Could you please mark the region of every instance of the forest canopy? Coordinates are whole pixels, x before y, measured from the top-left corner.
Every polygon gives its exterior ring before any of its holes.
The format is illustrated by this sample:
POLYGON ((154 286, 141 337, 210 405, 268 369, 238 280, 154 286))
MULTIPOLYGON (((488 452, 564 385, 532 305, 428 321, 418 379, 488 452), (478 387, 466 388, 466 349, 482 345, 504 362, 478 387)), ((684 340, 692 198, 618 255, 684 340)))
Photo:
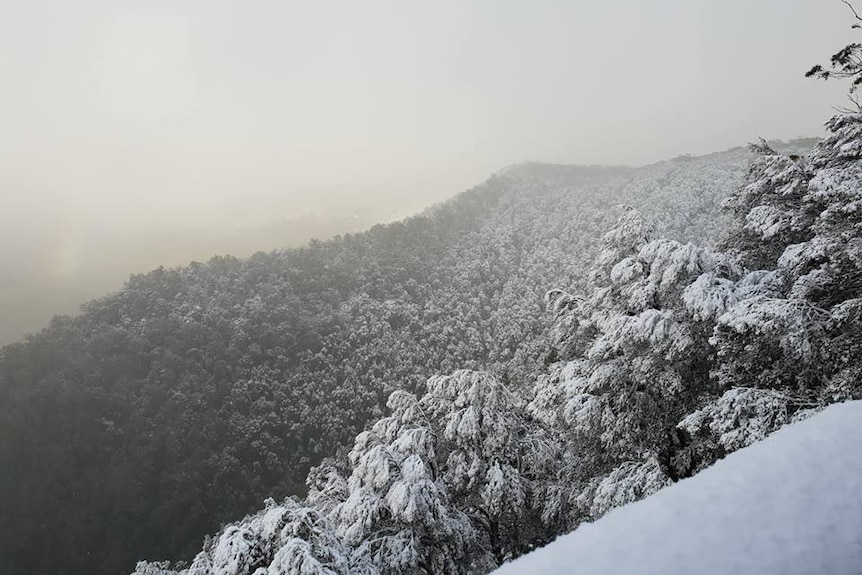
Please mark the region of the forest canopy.
MULTIPOLYGON (((43 330, 0 350, 0 469, 0 561, 17 572, 160 575, 222 575, 483 573, 606 513, 698 473, 722 458, 836 402, 862 398, 862 110, 844 110, 827 121, 824 139, 759 143, 706 156, 685 156, 641 168, 520 164, 502 170, 477 187, 409 219, 326 241, 240 259, 228 257, 132 276, 119 292, 88 302, 75 317, 57 317, 43 330)), ((851 43, 808 76, 850 79, 851 93, 862 82, 861 45, 851 43)))

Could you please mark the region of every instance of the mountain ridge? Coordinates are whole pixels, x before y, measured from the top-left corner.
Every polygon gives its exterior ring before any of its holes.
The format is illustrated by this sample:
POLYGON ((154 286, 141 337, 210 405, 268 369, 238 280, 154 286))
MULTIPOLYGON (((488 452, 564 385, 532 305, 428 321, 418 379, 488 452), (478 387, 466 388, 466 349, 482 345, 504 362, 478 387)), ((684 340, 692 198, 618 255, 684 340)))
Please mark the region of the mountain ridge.
POLYGON ((598 247, 598 237, 612 224, 617 206, 631 203, 653 218, 658 229, 686 241, 709 242, 719 233, 718 203, 740 183, 750 157, 737 149, 713 155, 632 168, 520 166, 405 220, 294 249, 258 253, 244 259, 226 257, 132 276, 120 291, 88 303, 80 316, 56 318, 48 328, 0 351, 0 452, 16 472, 0 479, 0 510, 11 519, 0 535, 0 556, 32 573, 55 572, 59 565, 80 573, 112 573, 138 556, 186 556, 219 523, 255 508, 263 497, 301 492, 308 468, 350 441, 366 422, 380 416, 391 391, 422 389, 427 376, 460 368, 493 370, 506 380, 520 381, 540 367, 549 349, 543 293, 556 286, 577 290, 598 247), (71 525, 35 523, 41 502, 52 501, 62 515, 92 518, 74 525, 75 539, 89 543, 69 545, 71 525), (97 557, 79 551, 104 540, 97 557), (37 417, 44 423, 35 434, 29 423, 37 417), (77 462, 89 462, 82 475, 77 462))

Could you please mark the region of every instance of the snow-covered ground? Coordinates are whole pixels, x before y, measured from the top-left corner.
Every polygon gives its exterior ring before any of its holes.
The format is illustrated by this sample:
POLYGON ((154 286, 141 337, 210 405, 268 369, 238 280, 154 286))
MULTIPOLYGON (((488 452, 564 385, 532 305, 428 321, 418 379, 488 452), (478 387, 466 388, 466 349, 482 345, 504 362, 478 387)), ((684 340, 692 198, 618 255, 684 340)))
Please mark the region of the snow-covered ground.
POLYGON ((588 524, 546 546, 495 571, 499 575, 625 574, 688 575, 730 574, 785 575, 822 574, 839 575, 862 574, 862 401, 835 405, 805 421, 788 426, 763 441, 735 453, 689 480, 684 480, 644 500, 613 511, 594 524, 588 524))

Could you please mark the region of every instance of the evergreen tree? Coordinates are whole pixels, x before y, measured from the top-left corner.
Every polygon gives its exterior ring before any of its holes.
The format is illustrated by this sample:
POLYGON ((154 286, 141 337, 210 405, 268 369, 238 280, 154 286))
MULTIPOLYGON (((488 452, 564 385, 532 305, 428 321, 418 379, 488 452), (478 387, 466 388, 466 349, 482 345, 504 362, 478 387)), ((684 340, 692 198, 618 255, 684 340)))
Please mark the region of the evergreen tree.
POLYGON ((369 430, 359 434, 349 456, 352 471, 347 483, 346 499, 334 507, 331 514, 336 525, 336 532, 346 544, 354 548, 356 555, 374 564, 382 575, 393 574, 469 573, 473 568, 477 543, 476 533, 467 516, 450 505, 447 490, 438 472, 435 434, 415 397, 406 392, 394 392, 387 403, 393 414, 376 422, 369 430))
POLYGON ((432 422, 437 434, 443 478, 452 496, 453 504, 471 516, 488 538, 488 545, 498 563, 517 556, 544 537, 540 518, 530 511, 535 508, 534 501, 544 498, 545 476, 555 455, 555 444, 548 439, 544 429, 527 414, 524 399, 489 373, 460 370, 448 376, 436 376, 429 379, 426 392, 419 404, 432 422))
MULTIPOLYGON (((806 73, 806 77, 813 77, 825 80, 834 78, 851 79, 850 91, 851 100, 859 107, 858 100, 852 98, 853 94, 862 83, 862 43, 850 43, 833 55, 827 69, 822 65, 815 65, 806 73)), ((862 29, 862 18, 853 5, 849 0, 841 0, 850 10, 856 22, 852 25, 852 29, 862 29)))

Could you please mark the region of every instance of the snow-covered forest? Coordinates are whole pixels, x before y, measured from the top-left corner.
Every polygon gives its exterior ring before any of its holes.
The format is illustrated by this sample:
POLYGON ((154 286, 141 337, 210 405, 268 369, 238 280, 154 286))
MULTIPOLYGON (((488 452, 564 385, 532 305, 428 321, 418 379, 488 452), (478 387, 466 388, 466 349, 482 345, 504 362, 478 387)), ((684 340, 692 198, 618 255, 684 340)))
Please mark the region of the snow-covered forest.
MULTIPOLYGON (((396 389, 423 394, 427 377, 460 369, 486 370, 515 390, 528 390, 540 368, 561 358, 549 336, 554 314, 545 309, 544 294, 557 285, 574 293, 587 287, 590 264, 601 249, 601 237, 628 205, 638 208, 661 234, 685 242, 709 243, 721 233, 720 202, 741 183, 751 154, 742 148, 704 157, 680 158, 640 169, 575 167, 528 164, 509 167, 478 187, 411 219, 309 246, 240 259, 228 258, 132 277, 121 291, 87 304, 78 317, 56 319, 46 330, 4 350, 0 359, 0 445, 9 467, 21 472, 0 475, 0 510, 11 520, 0 525, 0 554, 29 573, 54 573, 64 565, 89 573, 114 573, 141 556, 191 557, 204 535, 257 508, 266 497, 304 496, 307 471, 351 442, 366 425, 387 413, 386 400, 396 389), (45 523, 46 515, 70 518, 45 523)), ((795 154, 809 148, 811 141, 784 145, 795 154)))
MULTIPOLYGON (((729 453, 751 445, 786 424, 803 420, 831 403, 861 398, 862 342, 862 225, 858 217, 862 186, 862 114, 841 114, 828 121, 829 135, 808 154, 782 154, 765 142, 751 146, 755 159, 741 185, 722 204, 731 218, 712 248, 659 236, 647 215, 629 206, 606 233, 582 289, 551 289, 545 297, 556 318, 551 329, 551 361, 527 386, 518 386, 489 371, 462 370, 431 377, 419 391, 397 390, 389 395, 386 414, 358 435, 348 454, 329 458, 308 473, 306 497, 267 502, 264 510, 228 525, 207 542, 183 574, 483 573, 617 507, 641 499, 706 468, 729 453)), ((174 573, 168 563, 139 563, 138 574, 174 573)))
MULTIPOLYGON (((88 303, 76 317, 57 317, 42 331, 0 350, 0 459, 0 511, 0 561, 14 572, 158 575, 409 575, 486 573, 620 507, 690 478, 723 458, 836 403, 862 398, 862 112, 848 109, 827 120, 825 139, 760 143, 702 157, 684 156, 641 168, 520 164, 505 168, 478 186, 409 219, 307 246, 239 259, 228 257, 133 276, 120 291, 88 303)), ((852 78, 862 74, 862 46, 852 45, 832 58, 832 67, 852 78)))
POLYGON ((862 438, 862 401, 834 405, 805 421, 787 427, 752 447, 735 453, 689 480, 681 481, 651 497, 620 508, 550 544, 500 568, 494 575, 542 575, 632 573, 663 575, 724 575, 730 573, 779 573, 785 575, 856 575, 862 562, 862 524, 858 519, 862 513, 859 478, 862 473, 862 452, 857 447, 862 438))
MULTIPOLYGON (((359 434, 347 456, 328 459, 308 473, 306 498, 267 502, 265 509, 225 528, 208 541, 183 574, 483 573, 617 507, 640 499, 708 467, 727 454, 753 444, 784 425, 804 419, 830 403, 862 398, 862 297, 862 226, 858 217, 862 184, 862 114, 842 114, 828 121, 829 135, 806 155, 782 154, 765 142, 752 146, 755 159, 743 183, 722 203, 730 216, 726 229, 712 248, 659 236, 647 215, 630 206, 605 235, 582 290, 551 289, 545 298, 557 317, 551 330, 553 361, 527 386, 514 385, 487 371, 462 370, 430 378, 418 392, 396 390, 387 399, 388 413, 359 434)), ((171 573, 169 564, 141 562, 135 573, 171 573)))

